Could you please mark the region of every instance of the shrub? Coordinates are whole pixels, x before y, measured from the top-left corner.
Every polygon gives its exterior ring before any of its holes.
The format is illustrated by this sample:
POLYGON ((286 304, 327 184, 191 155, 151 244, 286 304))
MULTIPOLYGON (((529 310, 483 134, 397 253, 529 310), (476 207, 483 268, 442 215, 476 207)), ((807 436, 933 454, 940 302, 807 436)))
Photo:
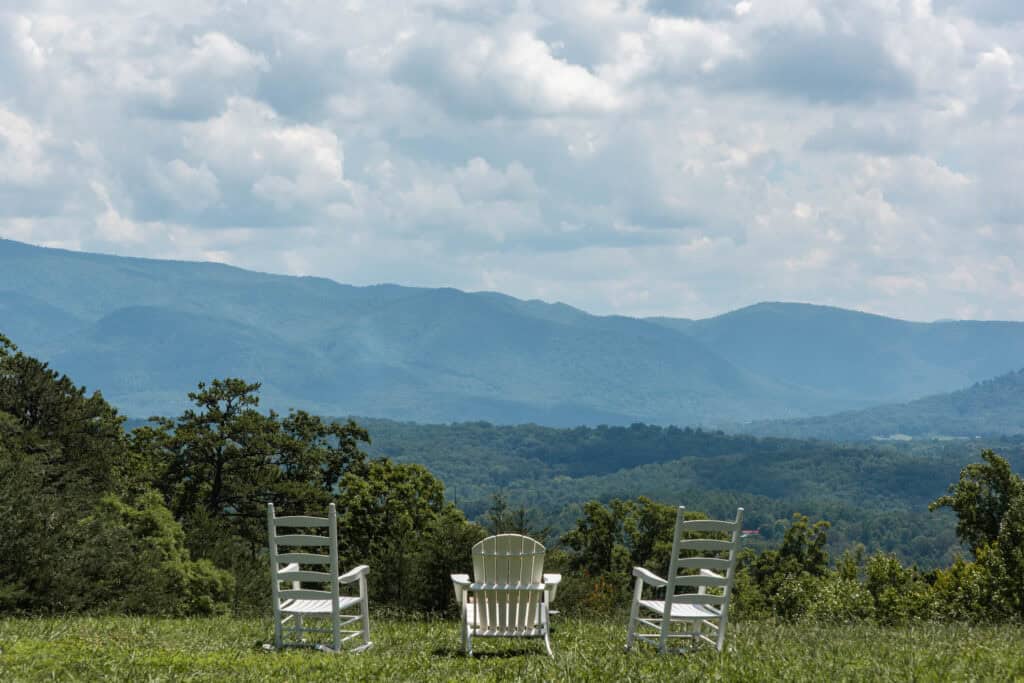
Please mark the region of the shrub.
POLYGON ((184 533, 156 492, 147 492, 131 506, 112 494, 102 498, 91 515, 80 521, 77 535, 79 542, 71 555, 67 579, 66 607, 73 610, 91 609, 118 613, 183 615, 216 613, 225 610, 232 585, 232 576, 206 560, 192 561, 184 543, 184 533))
POLYGON ((871 594, 863 584, 855 579, 845 578, 838 573, 833 573, 816 581, 816 586, 806 612, 807 617, 823 622, 834 623, 849 623, 859 620, 871 618, 874 614, 874 603, 871 594))

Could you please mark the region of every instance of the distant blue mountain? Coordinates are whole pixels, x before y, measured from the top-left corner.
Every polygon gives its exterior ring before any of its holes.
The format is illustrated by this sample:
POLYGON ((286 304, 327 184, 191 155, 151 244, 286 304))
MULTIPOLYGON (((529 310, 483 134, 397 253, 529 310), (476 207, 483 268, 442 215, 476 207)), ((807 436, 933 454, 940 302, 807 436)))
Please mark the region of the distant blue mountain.
POLYGON ((816 415, 949 390, 1024 366, 1024 323, 910 323, 838 309, 792 304, 762 304, 707 320, 644 319, 592 315, 566 305, 520 300, 500 294, 381 285, 359 288, 320 278, 268 275, 217 264, 138 259, 56 250, 0 239, 0 330, 27 351, 103 395, 128 415, 176 414, 186 405, 186 395, 198 382, 231 375, 263 383, 262 404, 282 411, 295 406, 328 415, 360 415, 426 422, 485 420, 498 423, 533 422, 555 426, 636 422, 716 425, 750 420, 816 415))
POLYGON ((954 392, 933 395, 905 403, 881 405, 858 411, 843 412, 833 415, 789 420, 757 422, 740 427, 743 432, 763 436, 852 441, 875 439, 934 438, 969 438, 1024 434, 1024 369, 1002 375, 954 392))

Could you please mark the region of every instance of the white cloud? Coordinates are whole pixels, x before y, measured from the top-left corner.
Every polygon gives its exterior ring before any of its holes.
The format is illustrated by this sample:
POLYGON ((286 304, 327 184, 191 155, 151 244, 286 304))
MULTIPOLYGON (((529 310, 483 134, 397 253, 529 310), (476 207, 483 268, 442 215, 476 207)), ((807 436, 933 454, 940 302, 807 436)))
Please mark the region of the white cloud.
POLYGON ((815 301, 919 319, 977 315, 1024 319, 1017 254, 1024 253, 1024 87, 1024 15, 1012 0, 856 1, 574 0, 558 3, 405 2, 292 4, 258 0, 247 3, 22 0, 0 12, 0 235, 44 244, 161 257, 212 258, 262 270, 316 274, 359 284, 393 281, 416 285, 500 289, 516 296, 558 299, 598 312, 705 316, 762 299, 815 301))
POLYGON ((44 146, 50 135, 26 118, 20 116, 0 105, 0 183, 10 183, 16 185, 38 184, 43 181, 50 172, 50 165, 45 155, 44 146))
POLYGON ((347 188, 344 177, 342 145, 332 131, 308 124, 292 125, 281 119, 271 108, 257 101, 237 97, 229 100, 225 111, 218 117, 199 123, 186 125, 185 146, 194 158, 202 160, 221 176, 231 178, 248 186, 254 196, 266 199, 284 211, 298 203, 321 201, 346 194, 347 188))

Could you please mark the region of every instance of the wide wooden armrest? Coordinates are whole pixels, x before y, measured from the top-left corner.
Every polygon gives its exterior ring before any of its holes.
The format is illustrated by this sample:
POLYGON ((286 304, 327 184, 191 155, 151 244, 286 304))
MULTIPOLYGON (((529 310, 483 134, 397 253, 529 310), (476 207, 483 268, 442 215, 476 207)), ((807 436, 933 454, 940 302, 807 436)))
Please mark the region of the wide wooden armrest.
POLYGON ((290 563, 280 568, 278 571, 282 573, 285 572, 296 571, 300 571, 300 565, 297 563, 290 563))
POLYGON ((659 577, 643 567, 634 567, 632 572, 633 576, 641 580, 647 584, 659 588, 667 587, 667 581, 659 577))
POLYGON ((470 578, 468 574, 452 574, 451 578, 453 582, 453 587, 455 591, 456 601, 459 605, 463 604, 467 596, 467 592, 471 583, 470 578))
POLYGON ((546 601, 549 605, 555 598, 559 584, 561 583, 562 578, 561 574, 543 574, 543 580, 545 587, 546 601))
POLYGON ((338 578, 339 583, 345 584, 350 583, 368 574, 369 570, 368 565, 359 565, 338 578))
POLYGON ((700 569, 700 575, 703 576, 713 577, 721 579, 725 578, 724 576, 713 571, 708 569, 700 569))

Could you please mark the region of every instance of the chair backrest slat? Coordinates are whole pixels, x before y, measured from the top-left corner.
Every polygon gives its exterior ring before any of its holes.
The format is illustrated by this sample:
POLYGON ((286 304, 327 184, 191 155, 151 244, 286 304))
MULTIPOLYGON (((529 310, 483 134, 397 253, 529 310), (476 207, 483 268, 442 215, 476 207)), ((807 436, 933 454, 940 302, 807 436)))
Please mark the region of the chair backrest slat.
POLYGON ((687 520, 683 522, 683 529, 684 533, 697 533, 702 532, 725 533, 731 534, 737 526, 736 522, 732 521, 710 520, 687 520))
POLYGON ((290 552, 286 553, 277 553, 277 559, 278 563, 283 564, 297 563, 303 565, 329 565, 331 561, 330 556, 310 553, 297 553, 290 552))
POLYGON ((328 583, 334 579, 333 575, 327 572, 303 570, 291 570, 283 569, 277 573, 279 580, 284 581, 314 582, 323 583, 328 583))
POLYGON ((712 539, 684 539, 679 541, 678 551, 687 550, 700 551, 729 552, 732 548, 732 541, 712 539))
POLYGON ((283 535, 275 536, 274 541, 278 546, 317 547, 329 547, 331 544, 331 539, 325 536, 301 534, 291 534, 289 535, 283 535))
POLYGON ((707 569, 720 572, 729 570, 733 566, 734 562, 728 559, 723 558, 701 557, 682 557, 677 560, 677 568, 682 569, 707 569))
POLYGON ((319 517, 305 516, 284 516, 274 518, 274 523, 276 527, 299 527, 304 528, 308 527, 319 528, 326 528, 329 523, 328 519, 319 517))
POLYGON ((699 575, 682 575, 675 578, 675 587, 713 587, 724 588, 730 583, 730 579, 722 576, 710 576, 698 574, 699 575))

